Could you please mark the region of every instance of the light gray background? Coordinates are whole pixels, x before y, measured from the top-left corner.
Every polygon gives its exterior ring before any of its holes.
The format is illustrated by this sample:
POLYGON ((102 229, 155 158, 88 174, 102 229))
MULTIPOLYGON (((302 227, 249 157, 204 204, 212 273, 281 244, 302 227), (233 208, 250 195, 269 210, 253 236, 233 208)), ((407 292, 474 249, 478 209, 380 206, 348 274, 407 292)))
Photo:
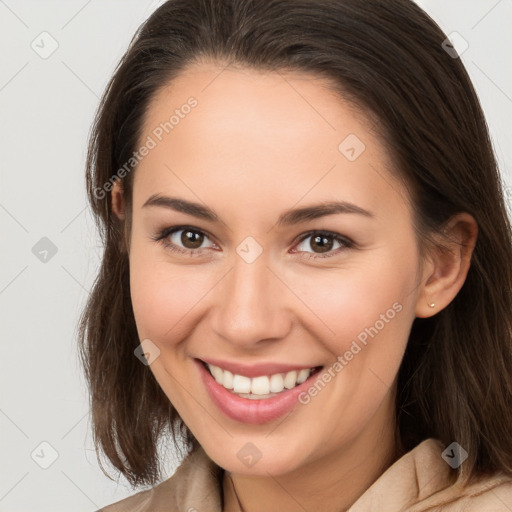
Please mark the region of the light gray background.
MULTIPOLYGON (((0 134, 1 154, 0 220, 2 227, 2 258, 0 268, 0 295, 2 318, 1 394, 0 399, 1 457, 0 512, 59 511, 88 512, 134 493, 123 478, 118 484, 107 479, 97 464, 90 433, 87 392, 76 352, 76 324, 98 267, 101 249, 85 200, 84 165, 87 136, 101 92, 137 27, 162 1, 138 0, 0 0, 0 134), (58 248, 55 255, 48 254, 44 263, 31 250, 45 236, 58 248), (59 47, 48 57, 53 44, 59 47), (47 469, 41 468, 55 459, 47 469)), ((470 45, 462 56, 483 104, 510 200, 512 187, 512 73, 510 69, 512 4, 511 0, 424 0, 419 2, 448 34, 456 30, 470 45)), ((169 474, 178 462, 170 453, 169 474)))

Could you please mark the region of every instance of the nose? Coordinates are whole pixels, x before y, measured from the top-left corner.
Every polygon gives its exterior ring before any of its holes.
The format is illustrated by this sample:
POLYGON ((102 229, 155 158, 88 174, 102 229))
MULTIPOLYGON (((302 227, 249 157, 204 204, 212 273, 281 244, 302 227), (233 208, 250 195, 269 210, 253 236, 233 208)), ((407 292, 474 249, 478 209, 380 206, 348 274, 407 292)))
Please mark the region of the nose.
POLYGON ((217 288, 217 293, 213 315, 213 329, 216 335, 233 345, 242 348, 255 350, 272 342, 286 337, 292 326, 291 297, 282 281, 276 277, 276 271, 269 268, 267 259, 261 255, 256 261, 249 263, 235 254, 233 266, 217 288))

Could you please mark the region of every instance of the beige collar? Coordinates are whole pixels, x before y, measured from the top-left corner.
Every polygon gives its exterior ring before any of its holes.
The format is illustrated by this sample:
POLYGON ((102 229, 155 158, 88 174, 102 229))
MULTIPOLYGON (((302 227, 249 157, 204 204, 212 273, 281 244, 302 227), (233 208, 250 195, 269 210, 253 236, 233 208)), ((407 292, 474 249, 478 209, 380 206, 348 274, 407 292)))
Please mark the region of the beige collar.
MULTIPOLYGON (((453 483, 453 471, 441 456, 443 445, 435 439, 427 439, 421 443, 394 463, 366 490, 347 512, 430 512, 441 510, 445 512, 456 512, 468 510, 478 510, 478 512, 512 512, 512 478, 500 474, 484 477, 465 488, 453 483)), ((101 512, 165 512, 194 510, 212 512, 227 512, 222 510, 223 496, 229 492, 234 497, 232 485, 223 483, 224 471, 207 456, 203 449, 199 447, 186 457, 174 475, 152 489, 141 492, 117 503, 103 508, 101 512)), ((242 512, 238 506, 232 512, 242 512)), ((230 501, 236 502, 236 498, 230 501)))

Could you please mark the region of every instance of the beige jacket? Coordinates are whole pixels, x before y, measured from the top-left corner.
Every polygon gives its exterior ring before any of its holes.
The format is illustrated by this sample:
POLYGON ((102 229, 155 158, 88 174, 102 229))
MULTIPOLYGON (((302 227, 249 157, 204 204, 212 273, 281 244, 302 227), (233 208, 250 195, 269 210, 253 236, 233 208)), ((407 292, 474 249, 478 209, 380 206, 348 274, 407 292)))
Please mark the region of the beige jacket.
MULTIPOLYGON (((438 440, 427 439, 394 463, 363 493, 347 512, 512 512, 512 478, 499 474, 483 478, 466 488, 450 484, 453 471, 441 456, 444 447, 438 440)), ((223 487, 223 470, 214 463, 200 447, 186 457, 173 476, 151 489, 143 491, 103 508, 99 512, 221 512, 224 492, 232 493, 232 489, 223 487)))

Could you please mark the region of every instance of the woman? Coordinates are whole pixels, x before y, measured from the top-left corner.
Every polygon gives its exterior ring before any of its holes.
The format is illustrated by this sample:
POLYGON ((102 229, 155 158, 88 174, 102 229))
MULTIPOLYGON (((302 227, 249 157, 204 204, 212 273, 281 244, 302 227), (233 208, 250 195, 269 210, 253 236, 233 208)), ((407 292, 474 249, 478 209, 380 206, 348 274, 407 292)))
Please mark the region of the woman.
POLYGON ((105 92, 91 137, 87 173, 89 197, 106 245, 99 276, 81 322, 81 353, 90 389, 95 443, 133 486, 155 485, 160 478, 158 443, 169 431, 176 445, 185 444, 187 456, 175 474, 157 486, 102 509, 106 511, 391 511, 456 510, 501 511, 512 510, 512 240, 500 180, 481 107, 463 65, 441 30, 420 8, 408 0, 168 0, 141 26, 105 92))

